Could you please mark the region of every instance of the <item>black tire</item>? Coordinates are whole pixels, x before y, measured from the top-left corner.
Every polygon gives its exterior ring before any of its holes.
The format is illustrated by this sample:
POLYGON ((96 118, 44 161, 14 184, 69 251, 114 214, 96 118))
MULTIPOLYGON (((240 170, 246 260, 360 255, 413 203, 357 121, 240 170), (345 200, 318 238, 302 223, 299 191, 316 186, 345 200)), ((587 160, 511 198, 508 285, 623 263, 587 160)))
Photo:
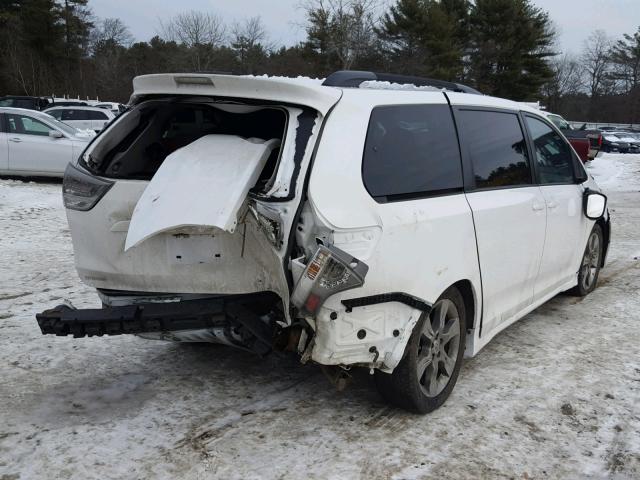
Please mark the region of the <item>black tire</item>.
POLYGON ((592 292, 596 287, 602 263, 602 259, 604 243, 604 237, 602 229, 599 224, 595 224, 588 238, 584 253, 580 263, 578 274, 578 284, 568 292, 572 295, 583 297, 592 292), (597 239, 597 248, 594 253, 592 240, 595 236, 597 239))
MULTIPOLYGON (((456 383, 459 373, 465 348, 466 330, 466 315, 463 298, 457 288, 450 286, 435 303, 430 315, 423 314, 414 328, 406 347, 404 357, 391 374, 376 370, 375 375, 375 381, 378 391, 387 402, 395 406, 411 411, 424 414, 433 411, 442 405, 449 396, 456 383), (440 364, 435 373, 437 378, 442 371, 442 383, 447 382, 443 389, 432 397, 425 392, 425 378, 419 378, 418 371, 418 360, 425 346, 424 341, 425 337, 423 331, 425 327, 425 322, 432 322, 441 301, 451 301, 455 307, 458 317, 458 346, 452 372, 447 376, 444 364, 440 364)), ((442 344, 443 352, 451 344, 442 344)))

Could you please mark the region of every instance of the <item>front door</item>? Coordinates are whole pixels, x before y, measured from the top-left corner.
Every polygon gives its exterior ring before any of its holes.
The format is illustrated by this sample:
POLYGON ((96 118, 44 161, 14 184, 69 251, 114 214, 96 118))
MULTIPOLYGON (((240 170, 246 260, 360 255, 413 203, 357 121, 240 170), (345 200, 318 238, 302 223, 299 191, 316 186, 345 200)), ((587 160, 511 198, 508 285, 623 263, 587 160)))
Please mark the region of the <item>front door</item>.
POLYGON ((6 114, 8 145, 8 159, 9 169, 14 171, 39 173, 44 174, 54 172, 63 172, 72 157, 73 142, 66 137, 58 138, 49 137, 49 133, 53 128, 34 118, 24 114, 12 114, 6 114))
POLYGON ((455 111, 467 167, 471 172, 471 184, 466 196, 473 213, 483 290, 483 316, 481 336, 490 335, 512 320, 532 303, 535 282, 544 248, 546 215, 544 198, 540 189, 534 182, 527 148, 519 115, 513 112, 460 108, 455 111))
POLYGON ((587 221, 582 212, 583 188, 575 182, 575 168, 580 168, 568 142, 548 124, 543 120, 526 115, 525 119, 535 157, 534 164, 542 193, 545 199, 547 215, 546 237, 543 257, 535 290, 535 298, 542 298, 566 284, 576 277, 580 259, 585 248, 587 221))

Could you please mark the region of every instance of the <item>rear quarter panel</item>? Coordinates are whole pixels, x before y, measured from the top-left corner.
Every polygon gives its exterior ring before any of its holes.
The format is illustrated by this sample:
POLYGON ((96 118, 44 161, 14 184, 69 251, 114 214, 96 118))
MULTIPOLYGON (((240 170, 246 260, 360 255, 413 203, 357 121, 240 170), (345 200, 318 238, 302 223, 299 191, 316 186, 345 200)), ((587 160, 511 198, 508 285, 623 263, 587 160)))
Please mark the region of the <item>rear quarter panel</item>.
MULTIPOLYGON (((367 325, 367 309, 358 308, 346 313, 340 300, 392 292, 404 292, 433 304, 446 288, 461 280, 470 280, 476 297, 476 325, 481 311, 481 289, 474 227, 470 208, 463 193, 415 200, 379 204, 369 195, 362 182, 362 157, 371 112, 374 106, 386 104, 446 104, 446 98, 439 92, 371 92, 355 91, 346 93, 327 120, 311 175, 309 197, 315 213, 334 233, 335 245, 369 264, 369 271, 363 287, 334 295, 327 300, 318 317, 319 329, 332 311, 338 312, 338 321, 350 326, 338 335, 345 349, 356 347, 355 331, 367 325)), ((420 314, 395 302, 368 307, 372 333, 365 338, 374 346, 376 338, 384 338, 393 325, 409 320, 401 330, 401 338, 405 343, 420 314)), ((468 338, 468 353, 473 353, 473 332, 468 338)))

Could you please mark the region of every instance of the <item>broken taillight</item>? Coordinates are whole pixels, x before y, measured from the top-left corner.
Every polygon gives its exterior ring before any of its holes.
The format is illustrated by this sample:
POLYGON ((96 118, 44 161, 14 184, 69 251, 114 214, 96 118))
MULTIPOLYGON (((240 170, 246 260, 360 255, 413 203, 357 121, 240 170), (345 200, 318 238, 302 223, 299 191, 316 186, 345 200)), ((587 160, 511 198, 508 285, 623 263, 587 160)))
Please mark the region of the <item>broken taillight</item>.
POLYGON ((332 245, 326 245, 320 244, 318 249, 308 263, 295 287, 291 300, 294 305, 299 309, 302 316, 314 316, 328 297, 338 292, 362 286, 369 267, 364 263, 332 245))
POLYGON ((63 182, 63 201, 66 208, 74 210, 87 211, 94 207, 97 203, 115 183, 104 179, 96 177, 70 164, 69 164, 65 171, 63 182))

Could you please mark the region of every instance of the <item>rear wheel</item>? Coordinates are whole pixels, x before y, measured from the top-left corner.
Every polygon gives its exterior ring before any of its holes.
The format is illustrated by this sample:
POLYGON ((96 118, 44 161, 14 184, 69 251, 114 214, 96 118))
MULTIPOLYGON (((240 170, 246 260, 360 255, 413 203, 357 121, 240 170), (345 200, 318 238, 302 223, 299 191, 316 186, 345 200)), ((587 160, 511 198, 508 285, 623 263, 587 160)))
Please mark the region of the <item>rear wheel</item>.
POLYGON ((376 371, 375 379, 377 387, 381 394, 389 403, 402 408, 420 413, 428 413, 441 406, 450 394, 457 380, 465 347, 466 319, 463 297, 455 287, 451 287, 436 301, 429 315, 423 314, 415 326, 406 348, 405 355, 392 374, 376 371))
POLYGON ((602 228, 597 224, 595 224, 589 236, 578 274, 578 284, 574 288, 570 290, 570 293, 577 296, 585 296, 592 292, 596 286, 602 262, 603 246, 604 245, 602 228))

